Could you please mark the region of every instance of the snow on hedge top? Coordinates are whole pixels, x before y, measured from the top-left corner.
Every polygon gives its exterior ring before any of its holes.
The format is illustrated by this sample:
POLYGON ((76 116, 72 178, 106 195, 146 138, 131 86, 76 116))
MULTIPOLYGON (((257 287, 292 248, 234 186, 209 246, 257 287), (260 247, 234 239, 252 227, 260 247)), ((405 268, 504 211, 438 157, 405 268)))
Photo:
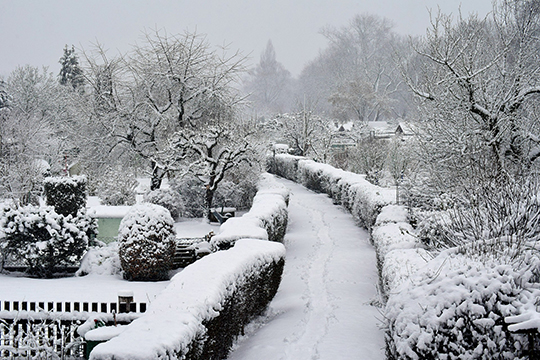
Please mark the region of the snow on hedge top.
POLYGON ((394 222, 396 223, 401 222, 408 223, 408 214, 407 210, 405 206, 397 205, 386 205, 381 211, 377 217, 375 225, 380 225, 384 223, 394 222))
POLYGON ((268 240, 268 234, 263 224, 262 220, 268 220, 277 214, 281 213, 282 209, 286 209, 289 195, 289 190, 282 184, 277 182, 271 174, 265 173, 261 175, 259 183, 259 189, 253 200, 252 206, 249 212, 238 218, 231 218, 221 225, 219 233, 212 238, 212 244, 215 246, 222 243, 232 241, 243 238, 251 238, 264 240, 268 240))
POLYGON ((147 239, 153 235, 158 235, 165 231, 170 231, 170 229, 174 228, 174 222, 168 210, 161 206, 148 203, 142 203, 140 204, 134 205, 121 221, 119 229, 119 239, 129 239, 130 241, 143 240, 147 239))
POLYGON ((384 188, 373 184, 366 180, 364 175, 354 173, 335 168, 333 166, 326 164, 318 163, 312 160, 305 159, 298 162, 299 169, 306 169, 314 173, 319 172, 330 179, 336 185, 340 182, 345 182, 348 186, 360 188, 366 193, 370 194, 370 199, 376 203, 385 204, 390 204, 395 202, 395 190, 390 188, 384 188))
POLYGON ((42 181, 45 183, 49 183, 54 185, 59 184, 67 185, 70 184, 76 185, 81 183, 85 183, 88 181, 87 180, 86 176, 82 175, 78 175, 76 176, 71 176, 47 177, 42 181))
POLYGON ((123 333, 107 342, 97 346, 91 353, 91 359, 96 360, 114 359, 119 360, 167 359, 172 354, 186 351, 188 346, 196 336, 204 333, 203 322, 218 316, 225 299, 231 296, 241 277, 249 277, 253 270, 269 262, 276 262, 285 257, 285 247, 279 243, 250 239, 248 240, 239 240, 233 248, 211 254, 197 261, 172 278, 169 284, 155 301, 151 303, 145 315, 133 322, 123 333))

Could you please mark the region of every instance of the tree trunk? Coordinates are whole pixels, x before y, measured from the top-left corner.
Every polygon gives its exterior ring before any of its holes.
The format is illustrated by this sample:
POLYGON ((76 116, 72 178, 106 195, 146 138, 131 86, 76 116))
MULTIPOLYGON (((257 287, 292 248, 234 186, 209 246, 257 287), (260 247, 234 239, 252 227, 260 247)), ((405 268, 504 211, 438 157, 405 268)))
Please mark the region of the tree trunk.
POLYGON ((205 205, 206 215, 209 220, 210 218, 211 210, 212 206, 215 189, 214 191, 211 186, 207 185, 206 187, 205 198, 205 205))
POLYGON ((152 174, 150 188, 151 192, 152 191, 159 189, 161 185, 165 172, 159 168, 155 162, 152 162, 152 169, 153 167, 152 174))

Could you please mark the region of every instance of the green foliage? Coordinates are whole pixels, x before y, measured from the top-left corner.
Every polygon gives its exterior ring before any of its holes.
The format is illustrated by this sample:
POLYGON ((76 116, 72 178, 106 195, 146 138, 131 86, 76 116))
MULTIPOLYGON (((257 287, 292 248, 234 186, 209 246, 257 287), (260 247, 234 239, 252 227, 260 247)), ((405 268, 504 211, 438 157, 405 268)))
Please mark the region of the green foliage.
POLYGON ((82 176, 75 176, 73 177, 49 177, 44 180, 44 189, 47 205, 54 207, 56 212, 65 216, 69 215, 76 216, 79 211, 85 209, 87 199, 86 184, 87 184, 86 177, 82 176))

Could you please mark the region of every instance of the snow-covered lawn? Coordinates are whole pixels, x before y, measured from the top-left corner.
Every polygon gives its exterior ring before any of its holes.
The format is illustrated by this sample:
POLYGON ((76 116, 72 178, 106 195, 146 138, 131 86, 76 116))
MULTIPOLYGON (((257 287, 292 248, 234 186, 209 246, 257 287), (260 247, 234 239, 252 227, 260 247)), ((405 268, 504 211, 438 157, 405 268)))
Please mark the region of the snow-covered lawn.
POLYGON ((376 259, 374 250, 370 244, 368 233, 356 226, 351 215, 340 207, 332 205, 332 201, 326 195, 316 194, 295 183, 285 180, 279 180, 292 190, 289 208, 289 228, 285 238, 287 253, 284 273, 281 285, 266 315, 250 326, 245 337, 240 339, 229 357, 230 360, 275 359, 291 360, 314 359, 384 359, 384 333, 379 327, 381 320, 379 309, 371 304, 378 302, 376 259))

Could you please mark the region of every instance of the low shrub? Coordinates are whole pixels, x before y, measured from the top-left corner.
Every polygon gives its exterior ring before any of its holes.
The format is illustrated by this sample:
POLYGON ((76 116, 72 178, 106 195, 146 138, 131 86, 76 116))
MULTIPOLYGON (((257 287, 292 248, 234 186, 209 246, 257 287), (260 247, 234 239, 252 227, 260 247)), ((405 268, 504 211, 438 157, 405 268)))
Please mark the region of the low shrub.
POLYGON ((525 288, 538 286, 529 282, 531 275, 529 267, 520 269, 485 258, 474 259, 455 252, 443 252, 422 271, 418 272, 411 281, 414 285, 401 287, 401 291, 391 295, 387 303, 386 312, 388 330, 387 334, 388 356, 392 359, 528 359, 528 342, 527 335, 510 332, 504 318, 517 314, 516 301, 525 288))
POLYGON ((118 239, 119 245, 119 255, 125 280, 150 281, 168 279, 168 273, 171 268, 175 249, 175 237, 174 222, 168 210, 158 205, 145 203, 133 206, 120 223, 118 239))
POLYGON ((4 207, 0 213, 0 251, 25 264, 28 268, 28 273, 35 276, 49 278, 56 272, 78 265, 89 244, 89 240, 97 234, 97 221, 85 214, 80 212, 74 217, 70 215, 66 216, 56 213, 52 207, 39 208, 30 205, 22 208, 4 207))

